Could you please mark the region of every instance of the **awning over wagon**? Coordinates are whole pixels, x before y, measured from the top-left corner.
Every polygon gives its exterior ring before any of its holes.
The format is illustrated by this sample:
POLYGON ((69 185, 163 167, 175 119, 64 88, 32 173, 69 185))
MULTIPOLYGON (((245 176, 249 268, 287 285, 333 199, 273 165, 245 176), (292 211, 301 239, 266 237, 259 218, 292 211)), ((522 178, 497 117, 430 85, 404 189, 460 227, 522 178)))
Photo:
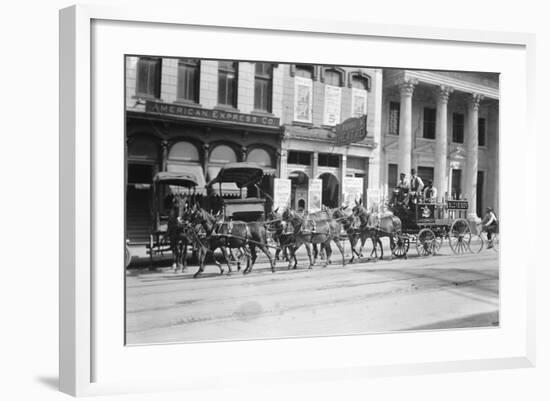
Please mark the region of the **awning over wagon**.
POLYGON ((218 167, 218 172, 215 177, 210 175, 210 167, 209 170, 209 176, 210 180, 207 186, 212 186, 216 183, 235 183, 238 188, 242 188, 259 183, 264 175, 274 175, 275 171, 273 168, 263 167, 253 163, 242 162, 238 163, 228 163, 221 168, 218 167))
POLYGON ((191 188, 191 191, 197 193, 205 193, 205 189, 206 181, 204 175, 202 165, 191 165, 170 163, 166 166, 168 171, 158 173, 155 177, 155 181, 169 185, 172 193, 187 192, 184 188, 191 188))
MULTIPOLYGON (((218 175, 222 167, 216 166, 208 167, 208 174, 207 176, 209 181, 208 185, 212 190, 213 193, 223 196, 240 196, 241 191, 235 182, 221 182, 221 194, 220 191, 220 187, 219 182, 214 185, 214 180, 218 175)), ((247 193, 247 189, 246 187, 242 189, 245 197, 247 193)))

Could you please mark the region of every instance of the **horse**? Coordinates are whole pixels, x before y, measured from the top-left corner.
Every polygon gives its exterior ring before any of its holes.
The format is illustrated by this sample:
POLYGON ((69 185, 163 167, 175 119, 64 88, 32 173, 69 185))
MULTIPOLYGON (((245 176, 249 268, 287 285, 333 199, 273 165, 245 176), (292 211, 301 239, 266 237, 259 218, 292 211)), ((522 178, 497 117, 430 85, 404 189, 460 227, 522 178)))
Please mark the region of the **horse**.
POLYGON ((176 273, 181 266, 182 272, 187 269, 187 247, 192 244, 186 230, 186 219, 184 213, 186 213, 186 204, 177 196, 172 199, 172 206, 170 209, 167 224, 167 234, 172 254, 172 266, 176 273))
MULTIPOLYGON (((273 259, 267 245, 267 234, 265 226, 262 222, 249 222, 239 221, 217 222, 215 217, 203 209, 196 209, 193 214, 193 221, 201 224, 206 234, 206 242, 205 246, 211 253, 220 247, 226 260, 230 274, 232 271, 231 266, 229 261, 227 249, 239 249, 247 258, 247 266, 242 273, 246 274, 251 272, 257 258, 257 254, 256 247, 264 252, 268 258, 270 263, 272 272, 276 272, 273 259)), ((203 250, 200 260, 200 267, 194 277, 196 277, 204 271, 204 260, 207 252, 203 250)), ((240 270, 240 257, 237 260, 238 269, 240 270)))
MULTIPOLYGON (((359 253, 362 254, 362 249, 366 238, 371 238, 373 245, 373 251, 375 255, 375 260, 378 259, 377 244, 380 245, 381 255, 380 259, 383 259, 383 247, 379 238, 388 237, 390 242, 390 248, 392 252, 396 245, 393 238, 400 235, 402 230, 402 223, 399 217, 392 214, 380 216, 379 214, 369 213, 366 208, 362 206, 362 201, 356 202, 352 213, 359 218, 360 224, 360 231, 362 239, 361 247, 359 253)), ((392 254, 390 251, 390 261, 392 258, 392 254)))
MULTIPOLYGON (((310 244, 323 244, 327 253, 327 264, 331 263, 330 259, 332 252, 329 245, 331 241, 335 243, 342 255, 342 266, 346 264, 343 247, 340 241, 341 224, 333 219, 316 220, 306 219, 295 211, 287 209, 283 212, 282 219, 289 223, 289 228, 291 228, 294 241, 294 245, 290 247, 291 257, 294 261, 294 270, 297 266, 296 251, 304 244, 308 255, 310 263, 310 270, 314 264, 311 253, 310 244)), ((289 261, 289 269, 291 263, 289 261)))
POLYGON ((345 207, 337 208, 333 213, 333 217, 337 219, 341 223, 342 227, 346 233, 349 241, 352 252, 352 256, 348 263, 353 263, 356 256, 361 259, 362 254, 356 250, 356 246, 361 238, 361 250, 364 245, 367 237, 364 233, 359 230, 359 220, 353 213, 347 214, 343 211, 348 207, 346 205, 345 207))
POLYGON ((286 232, 286 225, 278 211, 279 207, 267 214, 268 222, 263 223, 266 227, 267 231, 272 232, 272 237, 274 241, 279 245, 275 253, 275 261, 280 260, 280 253, 283 252, 285 260, 289 261, 288 251, 288 247, 293 244, 292 234, 286 232))

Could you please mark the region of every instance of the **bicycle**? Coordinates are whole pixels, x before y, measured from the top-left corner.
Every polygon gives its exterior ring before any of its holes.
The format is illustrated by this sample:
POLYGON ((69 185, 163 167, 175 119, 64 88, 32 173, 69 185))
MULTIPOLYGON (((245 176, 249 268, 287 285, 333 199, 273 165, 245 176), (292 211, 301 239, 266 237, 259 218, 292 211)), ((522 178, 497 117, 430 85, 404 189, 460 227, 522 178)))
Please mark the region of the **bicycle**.
POLYGON ((477 234, 473 235, 468 245, 472 253, 477 253, 481 252, 484 248, 493 250, 498 253, 500 247, 499 244, 499 232, 493 232, 491 240, 488 239, 487 232, 483 230, 481 223, 476 225, 477 230, 477 234))

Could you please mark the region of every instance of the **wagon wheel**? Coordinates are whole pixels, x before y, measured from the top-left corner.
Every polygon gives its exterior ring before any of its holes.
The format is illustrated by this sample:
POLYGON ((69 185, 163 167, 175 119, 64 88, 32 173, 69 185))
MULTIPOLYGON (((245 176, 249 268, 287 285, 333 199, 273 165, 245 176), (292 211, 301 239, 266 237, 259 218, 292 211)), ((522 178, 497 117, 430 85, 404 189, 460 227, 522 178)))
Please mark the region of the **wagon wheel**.
POLYGON ((472 237, 468 221, 464 219, 456 219, 452 224, 449 231, 449 243, 451 248, 455 254, 463 254, 470 251, 469 244, 472 237))
POLYGON ((427 256, 435 254, 437 247, 437 240, 434 232, 429 228, 424 228, 419 232, 416 243, 416 248, 419 256, 427 256))
POLYGON ((125 268, 128 268, 129 264, 130 265, 132 257, 131 252, 127 241, 125 244, 125 268))
POLYGON ((393 241, 393 246, 391 250, 393 255, 397 257, 405 257, 409 249, 410 242, 408 237, 404 235, 398 234, 394 234, 393 241))

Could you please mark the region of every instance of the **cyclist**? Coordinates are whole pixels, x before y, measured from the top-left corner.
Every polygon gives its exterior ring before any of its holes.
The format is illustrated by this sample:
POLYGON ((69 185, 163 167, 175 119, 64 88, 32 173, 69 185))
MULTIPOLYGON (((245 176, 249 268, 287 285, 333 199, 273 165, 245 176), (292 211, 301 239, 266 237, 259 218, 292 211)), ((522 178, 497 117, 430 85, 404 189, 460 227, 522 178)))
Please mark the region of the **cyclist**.
POLYGON ((487 247, 488 249, 493 247, 493 243, 492 239, 493 237, 493 233, 497 232, 498 228, 498 220, 494 211, 491 207, 486 207, 486 213, 481 223, 482 231, 487 232, 487 237, 489 242, 487 247))

